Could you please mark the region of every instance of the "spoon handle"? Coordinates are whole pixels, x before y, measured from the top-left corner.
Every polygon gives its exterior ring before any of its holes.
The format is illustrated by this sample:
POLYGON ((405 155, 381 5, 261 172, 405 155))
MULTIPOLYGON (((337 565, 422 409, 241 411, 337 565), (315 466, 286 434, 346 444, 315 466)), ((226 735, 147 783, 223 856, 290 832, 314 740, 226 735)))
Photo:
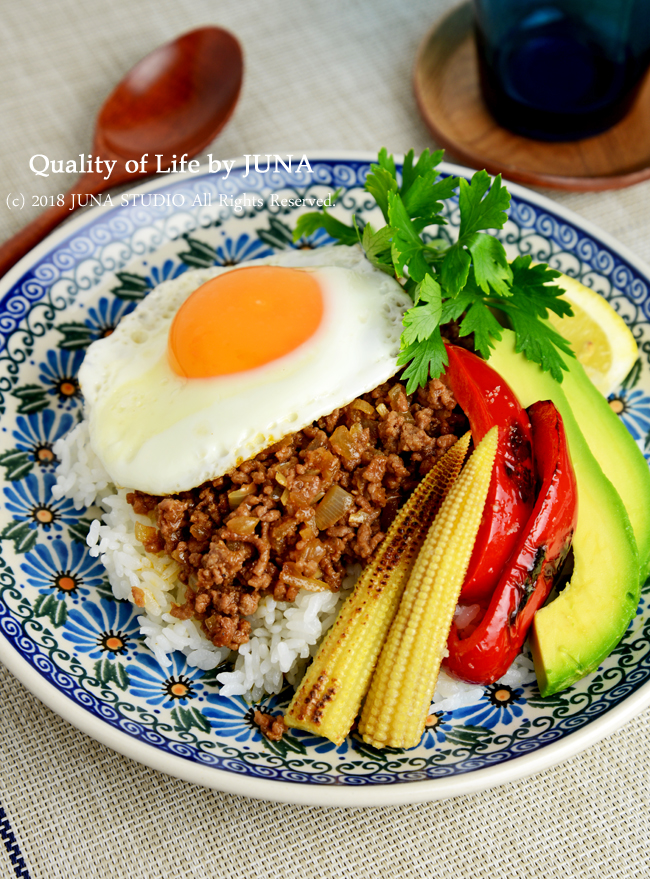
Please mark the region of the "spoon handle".
POLYGON ((97 194, 107 187, 101 175, 87 174, 81 177, 64 196, 64 201, 62 205, 55 204, 40 214, 26 226, 0 246, 0 277, 4 276, 15 263, 43 239, 67 217, 79 208, 79 202, 73 200, 73 194, 97 194))

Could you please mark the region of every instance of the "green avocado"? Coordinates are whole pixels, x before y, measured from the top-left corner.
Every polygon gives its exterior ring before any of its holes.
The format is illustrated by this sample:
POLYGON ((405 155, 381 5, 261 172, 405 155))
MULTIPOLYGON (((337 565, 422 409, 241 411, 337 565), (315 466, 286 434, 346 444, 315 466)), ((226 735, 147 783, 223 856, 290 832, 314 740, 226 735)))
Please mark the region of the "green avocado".
MULTIPOLYGON (((500 373, 526 408, 537 400, 552 399, 562 416, 578 487, 578 519, 573 541, 574 571, 570 582, 556 599, 536 613, 534 620, 531 641, 536 673, 541 694, 547 696, 564 689, 596 668, 619 642, 636 611, 640 593, 639 556, 633 529, 626 508, 617 490, 604 473, 578 425, 577 411, 589 425, 590 393, 586 388, 580 404, 570 403, 562 385, 522 355, 515 352, 513 332, 505 331, 488 362, 500 373)), ((618 433, 610 428, 610 455, 615 459, 630 452, 626 441, 618 444, 618 433)), ((606 421, 603 408, 593 403, 594 419, 606 421)), ((580 381, 576 380, 571 389, 571 400, 580 395, 580 381)), ((609 409, 613 420, 618 417, 609 409)))
POLYGON ((561 385, 577 422, 591 451, 605 474, 617 490, 626 509, 633 529, 638 549, 641 586, 645 582, 650 565, 650 468, 634 439, 621 420, 612 410, 607 401, 590 380, 580 363, 573 357, 562 355, 568 368, 561 385))

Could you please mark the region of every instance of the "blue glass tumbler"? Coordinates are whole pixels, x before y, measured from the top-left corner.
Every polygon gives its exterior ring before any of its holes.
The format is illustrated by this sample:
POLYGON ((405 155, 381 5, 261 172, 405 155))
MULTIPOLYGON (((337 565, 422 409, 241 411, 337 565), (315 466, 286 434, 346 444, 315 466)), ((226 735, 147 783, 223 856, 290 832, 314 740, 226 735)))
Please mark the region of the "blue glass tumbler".
POLYGON ((547 141, 572 141, 601 133, 619 121, 631 106, 650 59, 650 0, 474 0, 476 36, 482 92, 489 109, 499 124, 518 134, 547 141))

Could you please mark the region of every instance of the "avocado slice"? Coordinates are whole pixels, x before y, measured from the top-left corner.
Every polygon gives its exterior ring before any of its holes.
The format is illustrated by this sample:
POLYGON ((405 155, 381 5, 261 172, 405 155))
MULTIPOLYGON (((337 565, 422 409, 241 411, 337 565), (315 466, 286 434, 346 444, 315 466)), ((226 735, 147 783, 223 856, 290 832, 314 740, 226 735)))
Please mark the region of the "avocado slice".
MULTIPOLYGON (((599 465, 581 431, 562 386, 538 366, 515 352, 514 334, 506 329, 488 361, 509 384, 525 408, 537 400, 552 399, 562 416, 578 486, 578 521, 573 540, 574 571, 570 582, 556 599, 536 613, 531 641, 536 673, 541 694, 547 696, 565 688, 596 668, 619 642, 636 611, 640 595, 639 558, 634 534, 626 509, 620 496, 599 465)), ((614 459, 619 455, 615 446, 609 450, 614 459)), ((589 404, 585 403, 583 409, 588 412, 589 404)))
POLYGON ((626 508, 634 533, 639 554, 640 582, 644 583, 650 567, 650 468, 634 439, 621 420, 611 409, 606 399, 591 382, 581 364, 575 358, 562 354, 568 369, 564 376, 561 386, 577 422, 591 451, 605 474, 617 490, 626 508))

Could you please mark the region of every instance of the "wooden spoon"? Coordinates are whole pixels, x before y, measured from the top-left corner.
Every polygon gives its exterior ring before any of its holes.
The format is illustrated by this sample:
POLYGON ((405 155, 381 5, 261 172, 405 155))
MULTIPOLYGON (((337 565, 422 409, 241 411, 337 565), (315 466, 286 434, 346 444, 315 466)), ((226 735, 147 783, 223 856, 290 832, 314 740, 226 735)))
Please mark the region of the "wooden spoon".
POLYGON ((156 154, 161 154, 160 171, 169 168, 173 160, 196 155, 215 138, 232 114, 238 98, 243 75, 243 55, 237 39, 226 31, 216 27, 202 27, 156 49, 132 68, 103 104, 97 120, 92 149, 93 171, 84 174, 65 195, 64 204, 52 206, 0 247, 0 277, 61 222, 79 207, 78 200, 73 201, 73 194, 97 194, 117 185, 154 174, 159 168, 156 154), (105 165, 100 164, 101 171, 97 171, 96 158, 117 162, 108 180, 105 165), (137 171, 127 173, 125 166, 128 160, 137 160, 137 171), (148 158, 143 164, 140 159, 147 154, 148 158))

